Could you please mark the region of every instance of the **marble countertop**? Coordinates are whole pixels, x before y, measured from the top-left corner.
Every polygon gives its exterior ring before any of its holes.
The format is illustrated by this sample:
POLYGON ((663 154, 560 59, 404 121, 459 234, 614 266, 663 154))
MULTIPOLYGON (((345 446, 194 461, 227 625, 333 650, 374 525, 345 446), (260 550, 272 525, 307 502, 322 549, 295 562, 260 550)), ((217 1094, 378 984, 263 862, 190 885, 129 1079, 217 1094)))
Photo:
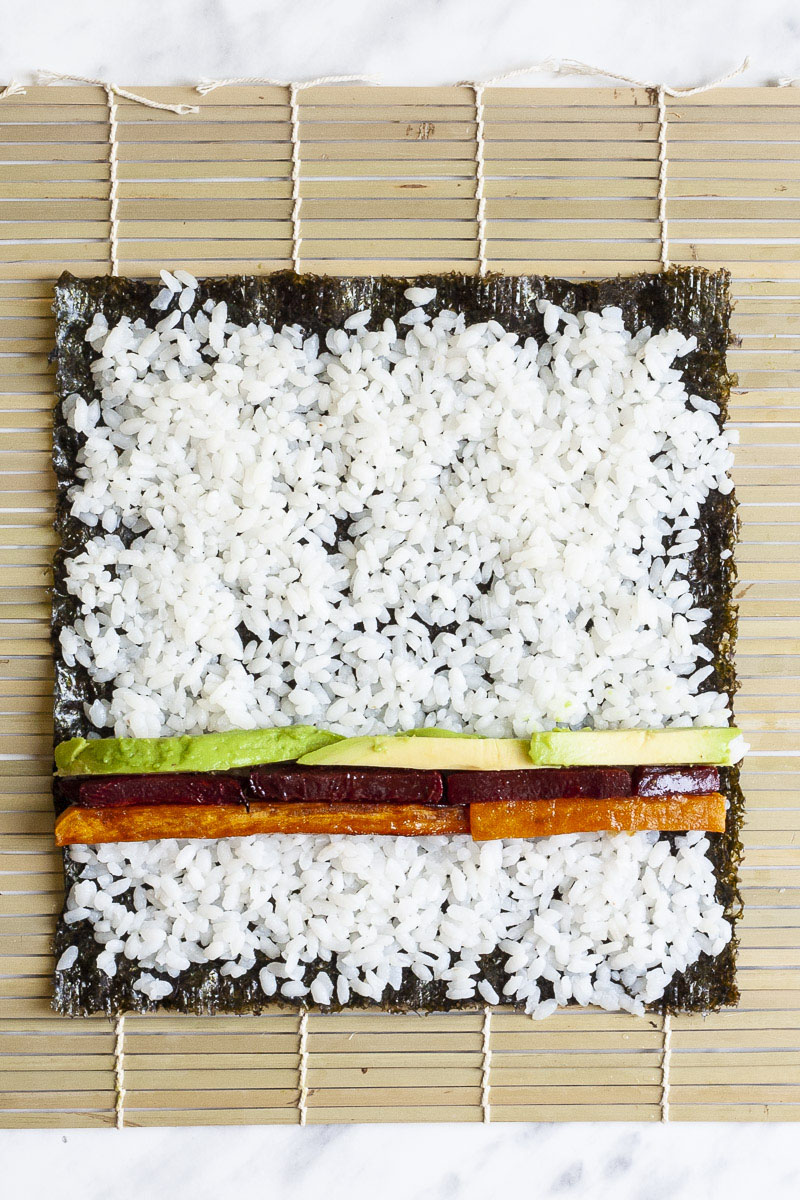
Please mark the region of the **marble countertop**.
MULTIPOLYGON (((33 5, 13 8, 13 20, 5 21, 0 52, 0 78, 28 81, 38 68, 109 79, 125 84, 192 82, 205 77, 262 77, 304 79, 330 73, 367 74, 387 83, 430 84, 489 77, 548 58, 574 58, 638 78, 680 85, 694 84, 723 74, 750 55, 752 69, 738 82, 760 84, 800 74, 800 12, 795 0, 571 0, 568 8, 535 0, 316 0, 142 0, 115 5, 98 0, 39 0, 33 5)), ((518 82, 553 83, 552 76, 538 75, 518 82)), ((569 78, 570 86, 594 81, 569 78)), ((2 5, 12 13, 12 0, 2 0, 2 5)))
MULTIPOLYGON (((752 68, 736 82, 757 85, 800 74, 800 11, 795 0, 576 0, 567 7, 522 0, 162 0, 112 5, 105 0, 45 0, 21 8, 7 0, 0 51, 0 79, 30 81, 38 67, 132 84, 190 82, 201 78, 256 75, 300 79, 331 73, 368 73, 386 82, 424 84, 490 76, 547 57, 574 57, 643 79, 692 85, 724 73, 749 54, 752 68)), ((612 1197, 616 1200, 735 1200, 762 1192, 777 1200, 800 1195, 800 1140, 793 1126, 595 1125, 401 1126, 189 1129, 132 1131, 0 1131, 5 1195, 33 1200, 168 1197, 172 1200, 210 1200, 252 1191, 293 1200, 353 1200, 370 1194, 385 1200, 469 1200, 521 1190, 524 1197, 612 1197)), ((529 82, 552 83, 552 78, 539 74, 529 82)))

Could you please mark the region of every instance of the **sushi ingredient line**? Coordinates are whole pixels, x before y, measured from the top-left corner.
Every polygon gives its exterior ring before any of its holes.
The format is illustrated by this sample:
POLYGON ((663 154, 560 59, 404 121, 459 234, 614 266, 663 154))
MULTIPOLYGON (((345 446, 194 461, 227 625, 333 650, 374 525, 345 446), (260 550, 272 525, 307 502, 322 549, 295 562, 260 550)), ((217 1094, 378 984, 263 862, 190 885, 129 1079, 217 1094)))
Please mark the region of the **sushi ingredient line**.
POLYGON ((173 774, 105 776, 84 778, 76 777, 57 778, 54 782, 54 794, 59 808, 72 803, 87 808, 152 807, 176 802, 188 805, 209 806, 227 803, 246 807, 250 797, 246 779, 237 775, 216 773, 202 774, 179 773, 173 774))
POLYGON ((350 766, 391 768, 454 770, 520 770, 534 767, 527 740, 510 738, 429 738, 399 734, 345 738, 302 755, 298 760, 299 766, 350 766))
POLYGON ((225 732, 162 738, 73 738, 58 745, 54 751, 58 775, 141 774, 180 771, 217 771, 295 759, 308 752, 341 740, 339 736, 311 726, 296 725, 262 730, 234 730, 225 732))
POLYGON ((56 746, 55 759, 59 776, 141 774, 183 771, 216 771, 296 760, 300 766, 347 766, 392 769, 484 771, 573 766, 613 767, 621 763, 651 767, 706 764, 729 765, 739 761, 748 748, 736 727, 710 727, 609 730, 557 730, 533 734, 529 743, 525 739, 458 736, 449 731, 428 730, 397 734, 347 738, 310 726, 298 725, 265 730, 233 730, 221 733, 161 738, 73 738, 56 746))
MULTIPOLYGON (((580 767, 576 768, 543 768, 533 771, 467 771, 454 773, 447 778, 446 797, 448 803, 457 805, 490 801, 547 800, 562 797, 591 797, 595 799, 630 796, 633 784, 630 772, 623 768, 602 768, 580 767)), ((673 792, 683 790, 675 786, 673 792)), ((716 789, 709 787, 703 790, 711 791, 716 789)))
POLYGON ((699 829, 705 832, 724 832, 726 815, 725 800, 720 792, 698 796, 675 795, 660 799, 610 798, 604 800, 565 798, 546 801, 491 801, 470 805, 469 820, 471 836, 477 841, 511 838, 535 838, 577 833, 606 832, 635 832, 657 830, 661 832, 680 832, 699 829))
POLYGON ((483 801, 467 806, 403 803, 253 802, 248 808, 225 803, 206 806, 174 803, 155 806, 91 808, 70 806, 56 820, 56 845, 149 841, 158 838, 225 838, 264 834, 392 835, 417 837, 470 834, 476 842, 509 838, 534 838, 594 832, 683 831, 693 830, 721 832, 725 829, 725 799, 719 792, 702 795, 673 795, 655 799, 628 797, 483 801))
POLYGON ((339 768, 333 769, 254 768, 249 773, 247 781, 249 796, 256 800, 290 804, 299 802, 356 803, 366 801, 380 803, 442 805, 446 803, 442 776, 439 772, 426 770, 376 770, 339 768))
POLYGON ((349 804, 414 804, 465 807, 473 803, 535 801, 574 798, 668 797, 677 794, 706 794, 720 791, 720 775, 716 767, 650 767, 641 769, 580 767, 564 768, 540 768, 534 771, 471 771, 448 773, 445 777, 439 771, 336 767, 328 768, 289 766, 258 766, 242 773, 189 773, 75 777, 58 777, 53 783, 58 812, 72 805, 88 809, 151 808, 173 804, 211 807, 225 804, 248 809, 252 802, 280 803, 290 807, 298 803, 349 804))
POLYGON ((536 766, 568 766, 575 765, 610 766, 621 763, 632 765, 673 765, 698 764, 733 765, 741 759, 748 748, 738 727, 717 727, 663 728, 659 729, 559 730, 532 734, 530 744, 530 758, 536 766))
POLYGON ((200 839, 242 837, 258 834, 310 834, 424 836, 465 834, 470 832, 469 810, 465 807, 416 804, 361 803, 357 804, 299 803, 293 804, 256 802, 248 810, 240 806, 225 804, 202 807, 190 804, 168 804, 152 807, 90 809, 71 806, 56 820, 56 845, 61 846, 75 844, 101 844, 111 842, 147 841, 157 838, 187 838, 200 839))

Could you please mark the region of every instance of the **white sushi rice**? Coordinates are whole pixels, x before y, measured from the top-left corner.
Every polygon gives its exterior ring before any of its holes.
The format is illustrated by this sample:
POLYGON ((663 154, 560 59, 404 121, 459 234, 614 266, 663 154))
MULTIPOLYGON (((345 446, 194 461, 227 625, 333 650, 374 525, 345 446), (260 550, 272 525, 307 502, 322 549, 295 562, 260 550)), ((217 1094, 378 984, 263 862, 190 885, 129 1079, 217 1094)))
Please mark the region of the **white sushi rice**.
MULTIPOLYGON (((452 1000, 516 1001, 537 1018, 570 1001, 635 1012, 660 997, 673 975, 696 961, 702 950, 714 956, 730 941, 731 928, 714 896, 715 882, 705 834, 691 833, 676 838, 676 851, 654 832, 629 835, 583 835, 476 843, 469 838, 337 837, 275 835, 216 841, 161 841, 70 848, 81 874, 67 898, 67 925, 90 921, 99 944, 98 967, 113 977, 121 960, 133 959, 144 968, 133 987, 154 1002, 171 994, 174 980, 193 963, 213 962, 224 975, 240 976, 264 960, 258 978, 265 997, 304 998, 319 1004, 362 997, 377 1001, 409 971, 422 981, 441 980, 452 1000), (500 950, 506 979, 500 996, 480 975, 479 957, 500 950), (308 963, 323 963, 312 983, 305 974, 308 963), (544 999, 542 983, 553 985, 544 999)), ((69 948, 58 964, 64 970, 74 962, 69 948)))
MULTIPOLYGON (((208 303, 192 317, 198 283, 182 271, 163 272, 153 320, 108 324, 97 315, 88 334, 101 401, 73 394, 63 406, 69 424, 85 436, 71 511, 97 533, 67 565, 67 588, 81 603, 81 617, 61 634, 62 654, 112 691, 86 713, 96 729, 136 737, 312 722, 344 734, 393 731, 429 723, 506 737, 561 723, 618 726, 728 723, 729 697, 697 688, 711 670, 704 634, 710 613, 695 606, 686 577, 701 504, 712 490, 730 491, 731 436, 719 430, 713 402, 687 395, 678 362, 695 344, 675 331, 626 333, 619 309, 575 316, 542 302, 545 342, 520 341, 494 321, 468 327, 459 314, 437 310, 435 289, 409 288, 409 314, 373 330, 369 311, 353 314, 321 344, 298 329, 229 323, 225 305, 208 303)), ((449 998, 493 1003, 510 998, 539 1018, 570 1001, 638 1012, 703 952, 718 954, 732 931, 718 903, 706 837, 696 832, 670 842, 643 832, 476 844, 469 839, 287 836, 71 847, 81 877, 68 894, 66 924, 92 923, 100 969, 113 976, 122 957, 142 967, 133 988, 156 1003, 192 963, 212 962, 233 977, 268 959, 258 976, 264 996, 346 1004, 352 996, 377 1000, 407 972, 446 983, 449 998), (502 995, 480 974, 479 957, 499 950, 506 959, 502 995), (309 979, 307 963, 325 964, 309 979)), ((57 970, 75 966, 75 946, 62 953, 57 970)))
POLYGON ((112 687, 110 701, 96 700, 87 713, 94 727, 120 735, 149 736, 304 722, 353 735, 437 724, 497 736, 518 735, 558 723, 616 726, 728 723, 728 697, 697 687, 711 670, 703 635, 710 613, 694 605, 686 575, 700 506, 712 489, 729 490, 730 436, 719 431, 713 402, 686 395, 678 362, 695 344, 676 331, 627 333, 618 308, 576 316, 542 302, 546 341, 520 340, 492 321, 466 327, 463 315, 436 310, 434 289, 409 288, 409 314, 371 330, 369 312, 354 314, 320 344, 297 328, 231 325, 223 302, 189 315, 198 287, 190 275, 165 272, 155 308, 169 312, 155 324, 123 319, 111 330, 99 314, 88 331, 101 401, 73 394, 65 404, 66 418, 85 438, 71 511, 98 532, 67 567, 67 588, 81 603, 78 621, 60 634, 63 657, 112 687), (351 537, 332 552, 336 522, 349 520, 351 537), (116 532, 123 526, 137 535, 126 550, 116 532))

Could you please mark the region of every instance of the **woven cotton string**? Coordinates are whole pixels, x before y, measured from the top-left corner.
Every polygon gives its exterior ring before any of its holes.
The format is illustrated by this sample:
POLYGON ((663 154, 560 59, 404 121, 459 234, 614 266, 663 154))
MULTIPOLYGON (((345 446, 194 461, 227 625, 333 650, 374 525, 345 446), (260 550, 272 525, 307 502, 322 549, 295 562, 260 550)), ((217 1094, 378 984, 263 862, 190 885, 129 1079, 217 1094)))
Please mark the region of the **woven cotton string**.
POLYGON ((109 247, 110 273, 114 276, 118 276, 118 248, 119 240, 118 217, 118 183, 117 160, 117 105, 113 87, 106 84, 104 88, 107 96, 108 114, 108 128, 109 134, 108 145, 109 185, 109 247))
POLYGON ((488 1004, 484 1010, 482 1030, 482 1064, 481 1087, 481 1102, 482 1118, 484 1123, 491 1123, 491 1109, 490 1086, 492 1053, 491 1048, 491 1027, 492 1009, 488 1004))
POLYGON ((68 82, 83 83, 103 87, 106 91, 110 89, 116 97, 123 98, 143 106, 182 115, 195 114, 199 112, 198 106, 183 104, 169 104, 156 101, 142 96, 100 79, 57 73, 39 69, 36 81, 46 86, 60 82, 68 82))
POLYGON ((298 1100, 297 1104, 299 1117, 299 1124, 304 1127, 307 1121, 308 1099, 307 1075, 308 1069, 308 1021, 309 1015, 307 1009, 303 1009, 300 1018, 298 1032, 299 1043, 298 1050, 298 1100))
POLYGON ((0 92, 0 100, 16 95, 26 95, 26 88, 13 79, 0 92))
POLYGON ((300 273, 300 250, 302 239, 300 217, 302 202, 300 187, 301 155, 300 142, 300 118, 298 98, 299 86, 293 83, 289 88, 290 117, 291 127, 291 159, 292 210, 291 214, 292 228, 292 267, 296 273, 300 273))
POLYGON ((487 250, 485 180, 485 128, 483 95, 485 86, 480 83, 472 83, 475 102, 476 137, 475 141, 476 147, 475 160, 476 166, 475 179, 477 242, 479 273, 483 277, 488 271, 487 250))
POLYGON ((686 97, 702 93, 721 86, 743 73, 751 65, 747 56, 740 65, 727 73, 707 83, 688 88, 676 88, 630 77, 619 73, 571 59, 556 60, 548 59, 510 71, 484 81, 484 86, 495 86, 503 82, 535 73, 548 74, 598 77, 612 80, 653 91, 662 86, 665 94, 675 98, 686 97))
POLYGON ((301 146, 299 92, 313 87, 338 84, 353 83, 378 85, 378 81, 366 76, 352 75, 328 75, 301 82, 288 82, 265 77, 248 77, 200 81, 195 90, 204 96, 221 87, 235 85, 260 85, 288 88, 290 115, 291 165, 291 208, 292 238, 291 259, 293 270, 300 273, 300 252, 302 240, 301 219, 302 198, 300 185, 301 167, 301 146))
MULTIPOLYGON (((478 83, 468 83, 474 94, 476 131, 475 144, 475 160, 476 240, 479 275, 482 279, 488 272, 485 184, 485 128, 483 94, 485 85, 478 83)), ((491 1027, 492 1009, 487 1004, 484 1008, 482 1031, 481 1107, 483 1123, 491 1123, 490 1084, 491 1058, 491 1027)))
POLYGON ((115 1107, 115 1124, 117 1129, 122 1129, 124 1125, 124 1105, 126 1093, 124 1082, 125 1075, 124 1064, 124 1028, 125 1018, 123 1014, 116 1018, 115 1027, 114 1065, 115 1107))
POLYGON ((661 1088, 661 1122, 669 1122, 670 1069, 672 1053, 671 1043, 672 1039, 672 1030, 671 1015, 666 1011, 663 1016, 662 1027, 661 1088))
MULTIPOLYGON (((538 63, 516 69, 484 81, 464 83, 473 89, 475 100, 476 138, 476 184, 475 191, 479 269, 482 276, 487 273, 485 202, 485 151, 484 88, 535 73, 590 76, 612 79, 649 90, 657 103, 659 160, 658 215, 660 235, 660 257, 663 268, 668 269, 670 262, 668 255, 667 184, 668 157, 667 148, 667 118, 665 97, 688 97, 720 87, 749 68, 749 58, 745 58, 739 66, 726 74, 706 84, 684 89, 639 80, 571 59, 560 60, 546 59, 538 63)), ((789 85, 794 81, 782 80, 780 85, 789 85)))
POLYGON ((657 103, 658 113, 659 178, 658 195, 658 217, 660 233, 660 247, 661 263, 664 270, 668 269, 670 265, 668 249, 667 188, 668 155, 667 150, 667 119, 664 86, 659 86, 655 94, 657 103))
POLYGON ((37 74, 38 82, 47 86, 60 82, 76 82, 102 87, 106 95, 108 111, 109 220, 109 249, 110 273, 114 276, 118 275, 118 254, 119 238, 118 217, 117 98, 121 97, 146 107, 174 113, 181 116, 199 112, 199 107, 191 105, 163 103, 138 95, 109 82, 93 78, 69 75, 40 70, 37 74))

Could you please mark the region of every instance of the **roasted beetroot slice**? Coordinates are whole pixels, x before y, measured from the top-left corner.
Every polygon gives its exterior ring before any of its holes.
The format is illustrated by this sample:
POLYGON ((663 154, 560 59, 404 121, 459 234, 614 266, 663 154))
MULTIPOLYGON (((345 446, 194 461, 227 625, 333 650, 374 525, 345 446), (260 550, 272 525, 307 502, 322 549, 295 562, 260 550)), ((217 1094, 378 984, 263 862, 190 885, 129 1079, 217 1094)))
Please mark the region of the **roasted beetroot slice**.
POLYGON ((717 767, 701 765, 699 766, 645 766, 636 768, 633 773, 634 794, 643 797, 659 797, 676 794, 704 794, 720 792, 720 775, 717 767))
POLYGON ((242 779, 231 775, 211 773, 207 774, 175 773, 136 775, 82 779, 79 784, 77 800, 71 801, 82 807, 96 808, 154 806, 169 804, 196 805, 247 804, 242 779))
POLYGON ((444 789, 441 775, 435 771, 395 769, 316 768, 278 768, 256 767, 249 772, 249 792, 252 799, 271 802, 383 803, 440 805, 444 803, 444 789))
POLYGON ((631 775, 624 768, 603 768, 577 767, 573 768, 545 768, 534 770, 459 772, 449 775, 447 783, 447 803, 458 805, 485 801, 544 800, 563 798, 596 798, 623 797, 631 795, 631 775))

